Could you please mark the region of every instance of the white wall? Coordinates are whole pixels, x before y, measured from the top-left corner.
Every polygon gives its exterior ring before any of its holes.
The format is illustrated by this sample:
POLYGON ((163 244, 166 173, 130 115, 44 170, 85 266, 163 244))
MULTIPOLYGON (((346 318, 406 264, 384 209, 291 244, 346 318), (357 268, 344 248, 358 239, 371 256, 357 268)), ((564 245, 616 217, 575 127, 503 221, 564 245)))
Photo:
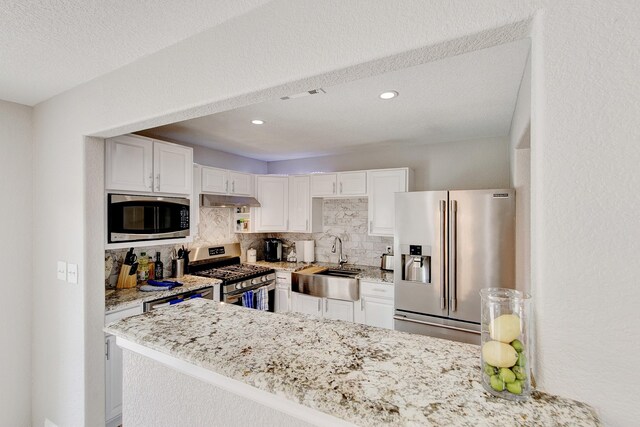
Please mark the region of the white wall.
POLYGON ((269 173, 292 173, 325 172, 398 167, 410 167, 414 172, 414 190, 472 189, 495 188, 504 188, 509 186, 509 140, 504 138, 483 139, 416 146, 372 150, 368 149, 343 155, 319 157, 295 160, 268 162, 269 173))
MULTIPOLYGON (((532 115, 532 271, 536 306, 538 311, 539 386, 547 391, 586 401, 596 407, 607 424, 631 425, 640 417, 640 409, 635 401, 640 392, 640 374, 633 367, 640 350, 638 306, 640 288, 637 284, 640 231, 636 220, 640 199, 632 197, 640 186, 637 170, 640 153, 637 149, 640 89, 636 78, 639 11, 634 1, 559 2, 534 1, 508 2, 493 0, 470 3, 466 1, 340 2, 327 7, 322 2, 278 0, 267 5, 34 107, 35 194, 39 209, 35 210, 34 231, 39 243, 34 249, 33 281, 39 285, 34 295, 33 426, 41 426, 45 416, 61 426, 99 425, 99 415, 85 411, 85 400, 97 399, 84 384, 100 383, 102 360, 84 356, 85 323, 90 327, 102 317, 100 304, 85 307, 84 292, 103 292, 100 274, 87 275, 80 263, 81 284, 65 286, 55 280, 55 259, 81 262, 85 249, 83 217, 102 213, 84 209, 83 135, 113 136, 256 102, 318 86, 335 84, 527 36, 528 23, 536 8, 546 6, 537 23, 532 60, 532 85, 534 96, 532 115)), ((87 257, 87 262, 101 264, 101 258, 87 257)), ((90 336, 103 333, 97 328, 86 332, 90 336)))
POLYGON ((0 204, 0 223, 3 224, 0 248, 0 258, 6 262, 0 287, 4 300, 0 313, 0 340, 2 347, 0 354, 0 397, 0 425, 21 427, 30 425, 31 395, 31 306, 32 284, 30 272, 33 266, 31 254, 32 242, 32 132, 32 108, 0 100, 0 193, 2 200, 0 204))

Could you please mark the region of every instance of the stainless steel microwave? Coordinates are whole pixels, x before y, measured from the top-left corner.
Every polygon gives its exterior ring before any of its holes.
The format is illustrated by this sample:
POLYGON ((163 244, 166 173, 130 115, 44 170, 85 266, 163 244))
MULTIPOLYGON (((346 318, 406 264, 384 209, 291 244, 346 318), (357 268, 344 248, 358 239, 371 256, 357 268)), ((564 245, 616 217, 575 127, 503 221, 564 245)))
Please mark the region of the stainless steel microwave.
POLYGON ((108 242, 113 243, 180 238, 190 236, 190 200, 185 198, 154 196, 145 196, 114 194, 108 194, 108 207, 107 211, 108 223, 108 242))

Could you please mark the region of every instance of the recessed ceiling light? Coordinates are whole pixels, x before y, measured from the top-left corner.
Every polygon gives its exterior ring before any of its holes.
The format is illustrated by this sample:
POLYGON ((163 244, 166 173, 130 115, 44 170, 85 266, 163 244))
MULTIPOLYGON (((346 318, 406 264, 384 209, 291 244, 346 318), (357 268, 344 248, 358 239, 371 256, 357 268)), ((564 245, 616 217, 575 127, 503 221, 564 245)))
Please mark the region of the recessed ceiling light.
POLYGON ((398 96, 400 94, 396 91, 387 91, 382 93, 378 96, 382 99, 386 100, 394 98, 398 96))
POLYGON ((263 120, 255 119, 251 121, 251 123, 257 125, 261 125, 265 123, 263 120))

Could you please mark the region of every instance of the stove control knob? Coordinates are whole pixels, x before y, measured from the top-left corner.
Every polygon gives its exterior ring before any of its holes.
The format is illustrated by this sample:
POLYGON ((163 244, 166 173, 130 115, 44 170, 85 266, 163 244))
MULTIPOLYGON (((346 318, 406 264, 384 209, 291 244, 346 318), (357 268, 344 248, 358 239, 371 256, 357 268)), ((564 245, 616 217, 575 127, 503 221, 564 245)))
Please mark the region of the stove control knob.
POLYGON ((237 283, 235 286, 236 289, 242 289, 242 283, 237 283))
POLYGON ((260 280, 263 282, 267 281, 267 277, 266 276, 262 276, 261 275, 260 280))

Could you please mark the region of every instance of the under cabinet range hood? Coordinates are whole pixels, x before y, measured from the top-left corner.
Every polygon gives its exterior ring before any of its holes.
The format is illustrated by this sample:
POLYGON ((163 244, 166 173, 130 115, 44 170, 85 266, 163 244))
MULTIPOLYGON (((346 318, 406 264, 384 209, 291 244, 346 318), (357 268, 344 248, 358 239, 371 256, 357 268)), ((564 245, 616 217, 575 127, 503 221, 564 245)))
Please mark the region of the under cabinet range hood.
POLYGON ((200 194, 200 206, 203 207, 262 207, 258 200, 252 197, 242 196, 216 195, 212 194, 200 194))

